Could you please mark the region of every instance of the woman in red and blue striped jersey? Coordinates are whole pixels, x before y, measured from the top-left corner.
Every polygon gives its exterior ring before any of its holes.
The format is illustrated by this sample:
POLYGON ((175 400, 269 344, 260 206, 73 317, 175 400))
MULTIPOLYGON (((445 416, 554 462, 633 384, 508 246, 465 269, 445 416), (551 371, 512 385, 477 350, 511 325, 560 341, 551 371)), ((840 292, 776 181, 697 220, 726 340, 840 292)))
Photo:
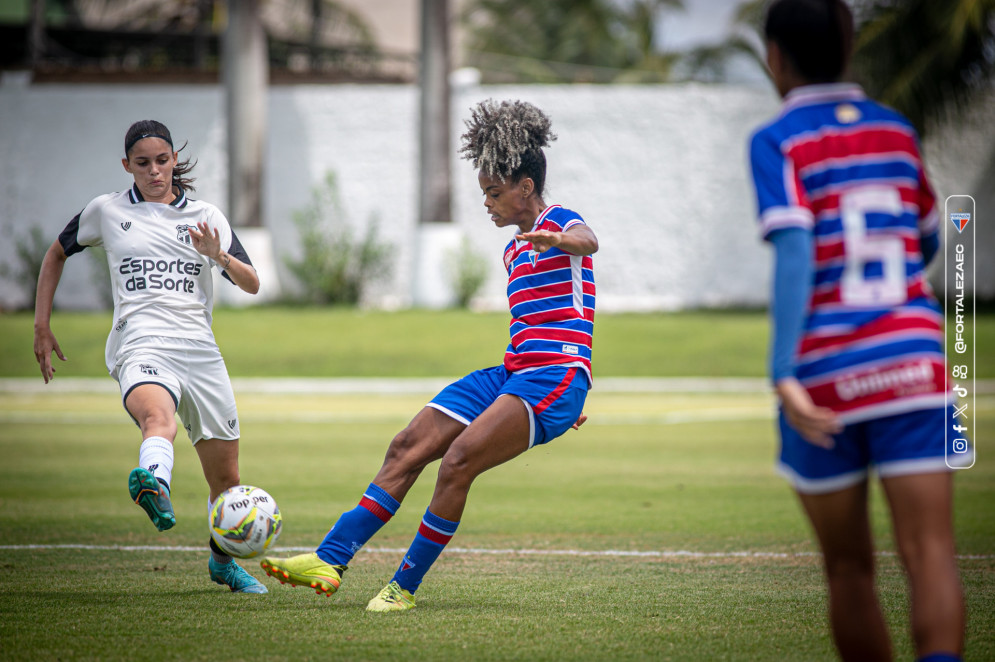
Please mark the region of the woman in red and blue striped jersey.
POLYGON ((909 577, 913 637, 919 662, 953 662, 960 659, 964 629, 964 605, 954 553, 951 468, 964 462, 956 453, 947 454, 945 435, 958 421, 946 403, 942 318, 923 271, 938 249, 938 212, 921 160, 916 133, 907 119, 867 98, 859 86, 839 82, 849 56, 853 27, 851 11, 841 0, 775 0, 768 9, 765 26, 770 72, 784 103, 778 117, 754 132, 749 151, 763 238, 771 243, 774 252, 772 378, 779 399, 781 447, 778 468, 796 490, 822 549, 829 589, 830 624, 843 660, 891 660, 889 633, 875 595, 873 545, 868 513, 868 480, 872 469, 878 474, 889 503, 898 550, 909 577))
POLYGON ((578 214, 543 200, 546 166, 543 150, 553 138, 549 118, 534 105, 518 101, 497 103, 489 100, 476 105, 468 122, 461 152, 478 170, 478 180, 491 221, 498 227, 515 227, 516 233, 503 254, 508 275, 511 339, 502 365, 473 372, 450 385, 432 399, 391 442, 382 467, 354 509, 342 514, 315 552, 284 559, 264 558, 262 568, 282 582, 313 587, 319 594, 332 595, 339 587, 343 573, 356 552, 393 516, 424 467, 441 458, 434 494, 412 543, 389 584, 366 606, 369 611, 402 611, 415 607, 415 592, 427 572, 456 532, 472 481, 483 472, 580 426, 585 420, 582 410, 591 382, 591 354, 595 298, 592 255, 598 248, 597 237, 578 214))

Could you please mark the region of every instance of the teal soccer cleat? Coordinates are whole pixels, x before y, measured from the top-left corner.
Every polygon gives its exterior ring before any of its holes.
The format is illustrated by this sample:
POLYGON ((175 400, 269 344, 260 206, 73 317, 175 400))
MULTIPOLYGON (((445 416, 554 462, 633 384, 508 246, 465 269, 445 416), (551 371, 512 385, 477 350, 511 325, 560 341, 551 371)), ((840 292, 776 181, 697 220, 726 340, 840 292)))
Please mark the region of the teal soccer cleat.
POLYGON ((169 489, 165 484, 156 479, 152 473, 141 467, 137 467, 130 472, 129 479, 129 490, 131 497, 146 513, 159 531, 164 531, 173 527, 175 523, 175 517, 171 503, 169 489))
POLYGON ((214 582, 229 587, 232 592, 264 594, 269 590, 233 560, 227 563, 217 563, 212 556, 208 564, 210 577, 214 582))

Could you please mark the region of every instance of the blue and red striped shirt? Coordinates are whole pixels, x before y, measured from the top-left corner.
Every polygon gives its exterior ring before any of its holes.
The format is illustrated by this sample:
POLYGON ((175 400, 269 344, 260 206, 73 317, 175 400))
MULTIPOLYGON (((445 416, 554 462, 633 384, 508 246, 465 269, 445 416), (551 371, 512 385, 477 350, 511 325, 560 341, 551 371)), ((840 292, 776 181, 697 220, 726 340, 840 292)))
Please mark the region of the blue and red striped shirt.
POLYGON ((945 364, 942 348, 942 316, 924 275, 920 239, 937 234, 939 218, 934 195, 924 172, 916 132, 904 117, 866 98, 859 86, 847 84, 805 86, 789 92, 780 115, 752 135, 750 155, 763 238, 784 228, 800 228, 813 233, 813 276, 802 336, 798 344, 794 372, 816 403, 836 411, 845 423, 943 405, 945 364))
MULTIPOLYGON (((511 340, 505 355, 504 367, 511 372, 520 372, 551 365, 566 365, 580 367, 592 382, 591 362, 595 293, 592 256, 577 256, 554 247, 542 253, 533 252, 531 243, 513 239, 505 249, 504 261, 509 277, 507 291, 511 315, 510 332, 511 340)), ((544 230, 562 232, 585 221, 575 212, 553 205, 544 210, 536 220, 533 231, 544 230)))

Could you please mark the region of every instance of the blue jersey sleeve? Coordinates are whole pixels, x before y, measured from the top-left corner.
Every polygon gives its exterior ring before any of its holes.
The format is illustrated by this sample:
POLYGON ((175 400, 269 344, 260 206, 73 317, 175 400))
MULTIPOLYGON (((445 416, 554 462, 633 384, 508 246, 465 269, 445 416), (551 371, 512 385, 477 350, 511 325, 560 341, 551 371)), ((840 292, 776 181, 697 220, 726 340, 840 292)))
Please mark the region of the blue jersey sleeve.
POLYGON ((775 383, 781 379, 794 376, 795 357, 802 333, 810 295, 813 270, 812 258, 813 238, 811 231, 795 228, 789 228, 775 231, 768 236, 775 252, 772 301, 773 335, 771 339, 770 368, 771 379, 775 383))
POLYGON ((752 137, 750 145, 750 160, 753 181, 757 198, 758 214, 761 225, 761 235, 768 240, 771 233, 777 230, 790 227, 795 227, 808 230, 814 226, 814 216, 789 158, 782 152, 780 144, 768 130, 761 130, 752 137))

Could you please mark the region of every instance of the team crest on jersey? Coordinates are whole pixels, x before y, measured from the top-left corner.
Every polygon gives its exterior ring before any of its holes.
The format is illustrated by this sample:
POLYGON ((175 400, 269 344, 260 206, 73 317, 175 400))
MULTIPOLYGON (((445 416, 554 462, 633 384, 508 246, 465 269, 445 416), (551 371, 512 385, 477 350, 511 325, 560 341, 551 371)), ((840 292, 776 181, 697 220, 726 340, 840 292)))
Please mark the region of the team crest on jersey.
POLYGON ((950 213, 950 219, 956 229, 957 229, 958 233, 962 233, 972 218, 970 213, 950 213))
POLYGON ((176 225, 177 235, 177 240, 187 245, 191 245, 192 241, 189 232, 192 226, 186 224, 176 225))
POLYGON ((128 221, 130 222, 124 222, 120 223, 121 226, 124 231, 128 231, 132 225, 132 222, 128 221))
POLYGON ((852 124, 858 121, 861 117, 861 113, 858 108, 851 104, 847 103, 843 103, 836 106, 835 111, 836 120, 843 124, 852 124))

